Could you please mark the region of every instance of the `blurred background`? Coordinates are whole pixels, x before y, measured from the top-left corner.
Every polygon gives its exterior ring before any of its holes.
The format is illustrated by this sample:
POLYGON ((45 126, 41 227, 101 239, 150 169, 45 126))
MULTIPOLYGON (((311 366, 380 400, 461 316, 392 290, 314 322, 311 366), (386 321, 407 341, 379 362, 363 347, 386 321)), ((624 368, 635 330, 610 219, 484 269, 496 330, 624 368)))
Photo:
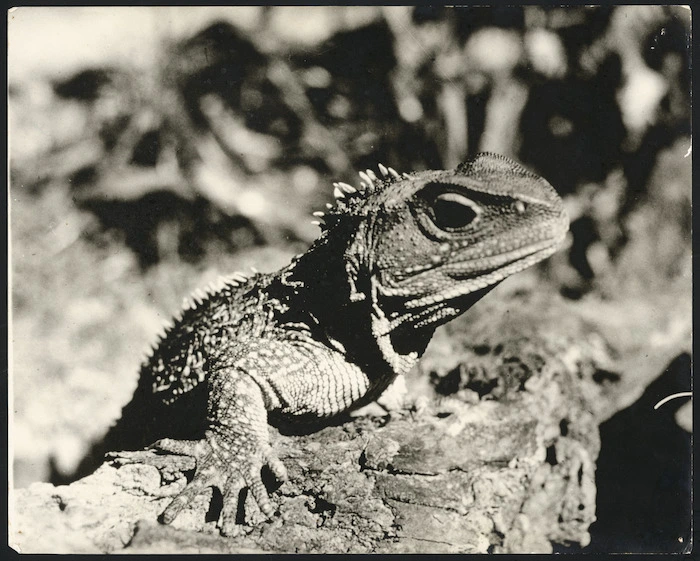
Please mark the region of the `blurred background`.
MULTIPOLYGON (((276 271, 320 233, 309 215, 332 199, 331 181, 357 182, 356 171, 383 163, 402 171, 451 168, 480 150, 512 156, 549 180, 564 198, 572 220, 569 246, 532 273, 568 300, 624 298, 631 310, 654 295, 691 310, 690 10, 682 7, 650 6, 543 8, 267 7, 14 8, 8 13, 12 357, 14 484, 20 488, 36 480, 65 481, 93 440, 99 439, 130 397, 145 349, 190 290, 232 270, 276 271)), ((675 426, 689 451, 690 407, 679 403, 675 426)), ((690 356, 680 353, 673 372, 689 385, 690 356)))

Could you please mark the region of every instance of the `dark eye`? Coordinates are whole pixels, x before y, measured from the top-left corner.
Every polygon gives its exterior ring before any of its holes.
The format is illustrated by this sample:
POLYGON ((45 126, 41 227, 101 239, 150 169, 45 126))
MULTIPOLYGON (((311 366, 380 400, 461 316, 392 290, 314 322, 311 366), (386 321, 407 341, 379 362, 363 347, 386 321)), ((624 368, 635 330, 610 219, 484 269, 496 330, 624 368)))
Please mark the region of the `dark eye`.
POLYGON ((435 199, 432 205, 434 223, 441 229, 458 229, 466 227, 476 219, 480 211, 478 205, 466 197, 458 193, 450 192, 438 195, 435 199))

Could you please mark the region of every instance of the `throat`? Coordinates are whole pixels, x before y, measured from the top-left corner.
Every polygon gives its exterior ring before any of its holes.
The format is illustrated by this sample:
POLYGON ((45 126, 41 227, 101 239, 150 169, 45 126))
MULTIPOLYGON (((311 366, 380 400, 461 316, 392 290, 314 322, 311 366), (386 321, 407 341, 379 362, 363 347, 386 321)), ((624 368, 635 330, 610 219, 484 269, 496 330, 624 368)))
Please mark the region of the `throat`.
POLYGON ((377 305, 374 305, 371 317, 373 337, 384 361, 397 375, 406 373, 422 355, 434 331, 434 325, 419 326, 409 321, 392 324, 377 305))
MULTIPOLYGON (((347 261, 337 251, 328 251, 324 245, 319 245, 293 263, 281 280, 288 299, 293 301, 288 310, 303 310, 304 322, 310 326, 312 338, 343 354, 347 361, 355 364, 365 372, 373 384, 393 380, 396 375, 406 373, 424 352, 435 328, 431 321, 420 327, 414 321, 409 321, 404 325, 393 325, 377 304, 376 281, 370 276, 357 275, 348 270, 347 261)), ((406 309, 409 317, 415 318, 415 312, 406 309)))

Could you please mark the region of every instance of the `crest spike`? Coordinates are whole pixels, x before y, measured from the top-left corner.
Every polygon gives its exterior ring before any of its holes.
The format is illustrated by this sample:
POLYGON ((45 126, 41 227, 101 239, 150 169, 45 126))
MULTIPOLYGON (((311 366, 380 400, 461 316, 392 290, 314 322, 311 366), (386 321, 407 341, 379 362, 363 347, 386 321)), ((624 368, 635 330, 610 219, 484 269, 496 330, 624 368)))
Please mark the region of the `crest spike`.
POLYGON ((409 174, 404 172, 402 175, 402 177, 406 179, 410 179, 410 175, 409 174))
POLYGON ((311 214, 319 218, 323 218, 325 215, 325 213, 321 211, 316 211, 311 214))
POLYGON ((357 189, 350 185, 346 183, 340 182, 334 184, 345 193, 350 194, 356 193, 357 189))
POLYGON ((330 203, 325 203, 326 208, 329 210, 331 210, 333 207, 334 206, 330 203))
POLYGON ((397 171, 394 168, 390 167, 389 166, 388 170, 391 175, 396 179, 400 179, 401 177, 397 171))
POLYGON ((344 198, 344 193, 340 190, 338 186, 336 185, 334 188, 333 194, 336 199, 340 199, 344 198))
POLYGON ((377 177, 373 170, 369 169, 367 169, 365 173, 369 176, 372 181, 377 180, 377 177))
POLYGON ((381 162, 380 164, 379 162, 378 167, 382 175, 385 177, 389 174, 388 170, 381 162))
POLYGON ((359 174, 360 178, 371 187, 373 188, 374 186, 373 182, 369 175, 366 173, 360 170, 359 174))

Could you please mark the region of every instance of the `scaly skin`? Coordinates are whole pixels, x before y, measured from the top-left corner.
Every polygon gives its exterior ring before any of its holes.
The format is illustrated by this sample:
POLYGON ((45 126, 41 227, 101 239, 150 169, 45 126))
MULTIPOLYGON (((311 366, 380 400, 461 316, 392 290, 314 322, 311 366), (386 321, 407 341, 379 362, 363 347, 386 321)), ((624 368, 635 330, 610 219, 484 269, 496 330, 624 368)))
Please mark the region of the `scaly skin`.
POLYGON ((368 170, 359 189, 336 183, 336 204, 323 215, 322 234, 309 250, 278 273, 247 278, 235 275, 200 295, 179 316, 143 366, 138 389, 121 422, 110 432, 107 442, 119 442, 117 435, 139 430, 147 438, 146 426, 162 424, 161 415, 174 412, 173 420, 154 433, 169 437, 186 434, 177 428, 179 421, 198 421, 202 428, 194 440, 162 439, 153 446, 163 451, 196 458, 195 477, 167 508, 162 519, 169 524, 191 500, 209 486, 219 487, 225 500, 220 522, 224 534, 234 530, 239 492, 247 487, 262 511, 269 516, 275 512, 259 475, 264 464, 282 481, 287 474, 268 442, 268 413, 284 424, 324 419, 374 400, 398 375, 407 372, 421 356, 436 327, 465 311, 501 280, 551 255, 566 235, 568 220, 560 199, 548 182, 505 157, 484 153, 453 170, 421 172, 401 175, 380 165, 381 180, 368 170))

